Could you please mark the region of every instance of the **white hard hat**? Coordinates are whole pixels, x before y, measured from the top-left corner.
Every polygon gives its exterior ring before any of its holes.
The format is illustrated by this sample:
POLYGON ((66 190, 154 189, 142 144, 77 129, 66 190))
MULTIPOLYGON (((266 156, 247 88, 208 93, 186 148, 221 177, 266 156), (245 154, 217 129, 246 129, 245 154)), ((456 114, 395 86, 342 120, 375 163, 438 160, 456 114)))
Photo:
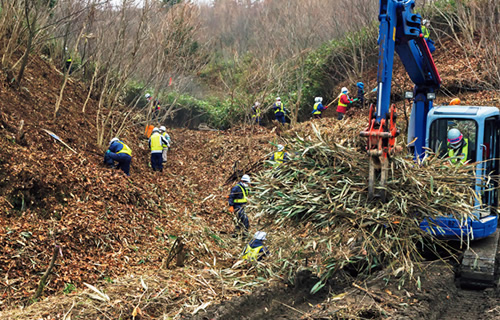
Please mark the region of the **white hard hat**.
POLYGON ((116 137, 114 138, 112 138, 109 143, 111 145, 113 142, 118 141, 120 140, 116 137))
POLYGON ((166 131, 166 127, 164 126, 162 126, 158 129, 161 131, 165 132, 166 131))
POLYGON ((279 96, 278 98, 277 96, 276 101, 280 101, 281 100, 279 96))
POLYGON ((427 19, 424 19, 422 22, 423 25, 426 25, 430 23, 431 22, 427 19))
POLYGON ((259 106, 261 104, 259 102, 255 102, 255 106, 259 106))
POLYGON ((447 136, 448 139, 447 140, 450 146, 454 149, 458 148, 460 145, 463 139, 463 136, 459 129, 453 128, 449 130, 447 136))
POLYGON ((278 147, 278 152, 283 151, 284 150, 284 146, 280 144, 278 144, 277 149, 278 147))
POLYGON ((159 129, 155 127, 152 131, 154 133, 155 132, 159 132, 159 129))
POLYGON ((341 92, 344 93, 348 93, 349 92, 347 88, 346 87, 342 87, 341 92))
POLYGON ((266 240, 266 237, 267 233, 263 231, 257 231, 254 235, 254 239, 259 240, 266 240))
POLYGON ((246 183, 250 183, 251 181, 250 177, 248 177, 250 176, 246 174, 242 176, 241 181, 246 183))
POLYGON ((146 93, 145 96, 146 99, 150 98, 152 96, 148 93, 146 93))
POLYGON ((319 97, 315 97, 315 102, 320 102, 320 98, 319 97))

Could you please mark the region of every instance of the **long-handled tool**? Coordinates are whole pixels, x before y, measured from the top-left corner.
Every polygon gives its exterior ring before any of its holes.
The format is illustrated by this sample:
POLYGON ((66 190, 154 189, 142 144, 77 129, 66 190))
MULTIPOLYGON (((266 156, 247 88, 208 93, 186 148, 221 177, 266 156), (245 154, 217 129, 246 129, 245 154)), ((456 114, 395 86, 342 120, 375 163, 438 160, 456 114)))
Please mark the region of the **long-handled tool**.
POLYGON ((79 153, 73 149, 63 141, 62 140, 62 139, 52 132, 48 130, 44 129, 41 130, 43 130, 56 140, 58 141, 69 149, 75 153, 79 153))

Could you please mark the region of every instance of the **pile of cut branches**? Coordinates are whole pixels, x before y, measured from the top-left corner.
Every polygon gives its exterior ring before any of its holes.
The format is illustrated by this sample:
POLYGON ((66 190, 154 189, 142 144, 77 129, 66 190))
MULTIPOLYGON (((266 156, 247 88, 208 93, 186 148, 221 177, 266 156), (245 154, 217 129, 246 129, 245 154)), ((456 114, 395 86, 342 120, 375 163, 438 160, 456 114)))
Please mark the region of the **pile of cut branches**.
MULTIPOLYGON (((342 270, 348 269, 356 274, 368 274, 375 268, 389 267, 393 274, 412 278, 415 262, 421 260, 419 244, 427 243, 428 235, 420 229, 419 224, 425 219, 432 221, 438 216, 451 215, 461 221, 471 218, 475 196, 471 187, 475 182, 471 166, 458 167, 449 165, 447 160, 432 156, 422 164, 416 164, 411 157, 393 157, 387 186, 388 202, 369 201, 367 197, 368 156, 360 150, 330 142, 327 136, 322 136, 313 123, 313 134, 303 138, 299 136, 288 142, 288 148, 295 156, 276 170, 263 171, 257 176, 253 196, 253 209, 256 215, 275 225, 297 227, 308 225, 323 239, 314 245, 322 256, 323 280, 342 270)), ((321 288, 320 283, 315 289, 321 288)))

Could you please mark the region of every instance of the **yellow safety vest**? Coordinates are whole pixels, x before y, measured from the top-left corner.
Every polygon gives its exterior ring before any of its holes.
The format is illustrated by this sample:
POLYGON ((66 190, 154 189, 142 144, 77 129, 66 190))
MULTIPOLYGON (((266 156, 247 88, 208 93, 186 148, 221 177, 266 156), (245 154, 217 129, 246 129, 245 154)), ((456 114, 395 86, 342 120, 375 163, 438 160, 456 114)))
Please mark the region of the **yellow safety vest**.
POLYGON ((283 163, 284 161, 284 156, 285 152, 283 151, 279 152, 275 152, 274 155, 274 161, 278 162, 279 163, 283 163))
POLYGON ((422 33, 424 37, 424 38, 428 39, 430 37, 430 33, 429 29, 426 29, 428 28, 422 25, 421 30, 422 28, 422 33))
POLYGON ((264 247, 262 246, 260 246, 255 248, 249 247, 251 246, 247 244, 247 245, 245 249, 244 254, 242 258, 244 260, 257 260, 259 257, 260 250, 264 247))
POLYGON ((162 151, 163 149, 163 147, 161 143, 161 135, 158 133, 154 133, 151 137, 151 151, 162 151))
POLYGON ((118 153, 124 153, 130 155, 128 156, 132 156, 132 151, 127 145, 120 141, 116 141, 121 144, 123 145, 121 146, 123 146, 121 150, 116 153, 120 154, 118 153))
POLYGON ((260 108, 256 108, 258 109, 255 109, 255 114, 252 115, 252 119, 253 118, 259 117, 259 119, 261 115, 261 111, 260 108))
MULTIPOLYGON (((160 135, 166 138, 164 139, 168 139, 166 137, 166 134, 168 133, 164 132, 160 135)), ((163 149, 164 148, 167 148, 169 146, 166 144, 162 144, 163 149)))
POLYGON ((347 107, 347 104, 345 104, 341 102, 342 96, 345 96, 343 95, 348 96, 345 94, 341 94, 341 96, 339 98, 338 106, 347 107))
POLYGON ((321 111, 318 110, 318 106, 320 103, 318 102, 316 103, 315 103, 313 108, 314 110, 313 114, 321 114, 321 111))
POLYGON ((280 103, 279 107, 277 104, 277 108, 278 107, 274 112, 275 114, 279 112, 285 113, 284 112, 284 108, 283 103, 280 103))
POLYGON ((453 158, 455 159, 450 159, 453 164, 457 164, 458 159, 460 164, 465 164, 465 163, 468 159, 468 139, 464 138, 465 142, 464 146, 459 150, 455 150, 448 145, 448 157, 453 158))
POLYGON ((247 203, 247 199, 248 191, 244 187, 239 184, 238 185, 242 191, 243 197, 242 199, 234 199, 233 203, 242 204, 247 203))

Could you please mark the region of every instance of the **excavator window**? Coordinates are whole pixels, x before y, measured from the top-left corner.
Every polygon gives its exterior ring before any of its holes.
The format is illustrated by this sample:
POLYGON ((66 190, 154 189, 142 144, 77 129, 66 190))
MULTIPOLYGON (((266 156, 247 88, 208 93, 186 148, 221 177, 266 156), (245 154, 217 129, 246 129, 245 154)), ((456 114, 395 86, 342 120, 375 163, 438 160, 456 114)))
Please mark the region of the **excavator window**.
POLYGON ((477 140, 477 125, 476 121, 469 119, 464 119, 443 118, 434 121, 431 125, 429 139, 429 148, 435 152, 440 157, 448 157, 448 149, 447 134, 450 129, 455 128, 459 130, 467 141, 468 145, 467 159, 470 162, 476 162, 477 140))
MULTIPOLYGON (((498 176, 500 165, 499 157, 500 141, 499 137, 500 133, 500 129, 498 126, 498 119, 494 117, 491 117, 485 120, 484 135, 484 140, 480 147, 481 147, 483 156, 483 167, 485 174, 489 174, 492 176, 498 176)), ((495 178, 487 180, 488 185, 485 186, 485 190, 482 197, 483 204, 492 208, 496 208, 498 205, 498 193, 497 189, 498 185, 498 180, 495 178)))

